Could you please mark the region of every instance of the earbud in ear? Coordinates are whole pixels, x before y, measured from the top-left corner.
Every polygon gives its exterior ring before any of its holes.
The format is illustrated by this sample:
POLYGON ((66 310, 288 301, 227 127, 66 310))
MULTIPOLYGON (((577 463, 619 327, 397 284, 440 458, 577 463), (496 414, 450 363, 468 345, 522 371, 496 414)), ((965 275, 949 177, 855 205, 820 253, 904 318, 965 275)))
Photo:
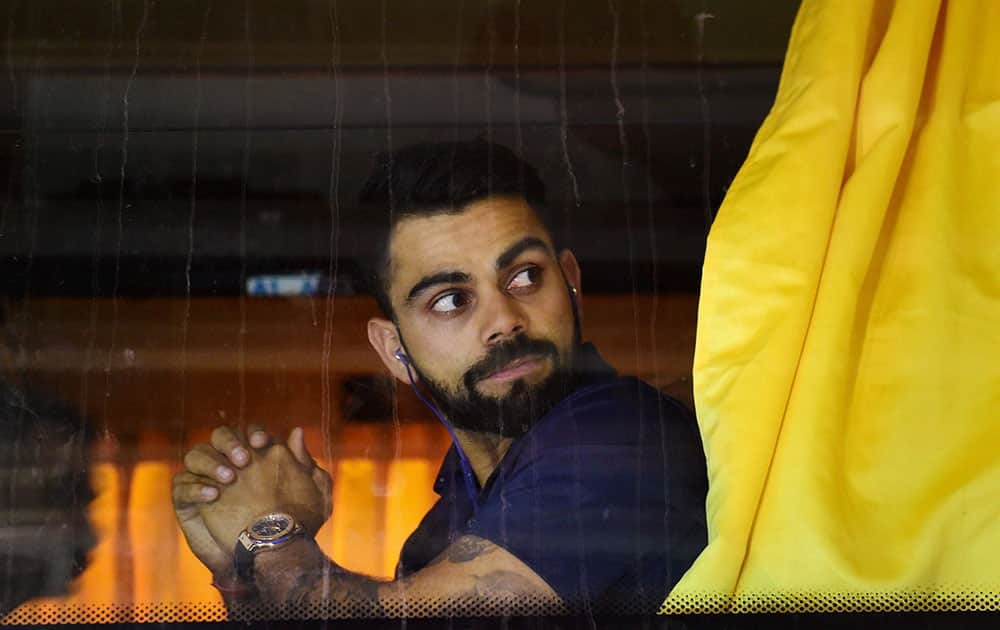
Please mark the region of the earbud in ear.
POLYGON ((397 349, 394 354, 394 358, 399 361, 406 365, 408 364, 408 359, 401 349, 397 349))

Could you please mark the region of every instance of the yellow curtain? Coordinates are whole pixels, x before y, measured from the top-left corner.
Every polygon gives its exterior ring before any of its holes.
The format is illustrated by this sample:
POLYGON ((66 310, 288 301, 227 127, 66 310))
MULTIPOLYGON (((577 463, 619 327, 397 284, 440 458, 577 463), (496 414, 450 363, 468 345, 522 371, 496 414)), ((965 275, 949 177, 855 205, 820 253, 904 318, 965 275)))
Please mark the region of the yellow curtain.
POLYGON ((885 610, 1000 609, 1000 1, 988 0, 804 0, 793 30, 776 102, 730 190, 710 234, 703 279, 694 372, 696 401, 709 467, 709 546, 664 603, 663 612, 783 610, 885 610))

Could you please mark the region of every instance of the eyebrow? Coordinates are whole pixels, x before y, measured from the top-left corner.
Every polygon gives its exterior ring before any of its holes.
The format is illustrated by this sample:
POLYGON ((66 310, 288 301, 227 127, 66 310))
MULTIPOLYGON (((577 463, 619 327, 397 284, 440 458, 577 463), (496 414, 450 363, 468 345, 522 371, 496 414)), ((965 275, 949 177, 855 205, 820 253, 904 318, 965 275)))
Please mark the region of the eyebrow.
POLYGON ((495 267, 498 271, 508 266, 524 252, 531 249, 539 249, 552 256, 552 250, 541 238, 528 236, 522 239, 511 246, 498 256, 495 263, 495 267))
MULTIPOLYGON (((432 287, 443 284, 464 284, 472 281, 472 276, 466 272, 456 271, 443 271, 423 277, 411 288, 404 301, 407 305, 412 304, 422 294, 432 287)), ((509 265, 527 250, 536 249, 541 250, 551 255, 551 248, 541 239, 537 237, 525 237, 508 248, 497 257, 495 264, 496 269, 502 269, 509 265)))
POLYGON ((472 278, 470 274, 458 271, 445 271, 433 274, 424 277, 411 288, 405 300, 405 304, 411 304, 423 293, 434 286, 442 284, 469 283, 472 278))

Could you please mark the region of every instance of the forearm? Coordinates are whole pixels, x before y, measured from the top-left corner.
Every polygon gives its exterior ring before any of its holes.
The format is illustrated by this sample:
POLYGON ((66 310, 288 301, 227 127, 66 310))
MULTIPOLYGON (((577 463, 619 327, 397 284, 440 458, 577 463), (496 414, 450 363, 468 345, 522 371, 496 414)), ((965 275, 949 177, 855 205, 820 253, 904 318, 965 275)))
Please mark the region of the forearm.
POLYGON ((213 576, 212 586, 216 588, 222 597, 225 605, 231 616, 237 616, 239 610, 246 607, 256 605, 259 601, 257 592, 253 585, 240 580, 231 574, 213 576))
POLYGON ((553 614, 563 611, 562 601, 546 582, 515 557, 488 541, 471 536, 465 536, 456 541, 442 554, 419 572, 391 582, 382 582, 350 572, 332 562, 311 538, 300 538, 277 550, 259 553, 255 558, 256 603, 248 609, 242 608, 242 600, 229 609, 234 617, 330 618, 425 614, 432 609, 438 614, 467 614, 471 610, 530 610, 553 614))
POLYGON ((379 602, 379 581, 348 571, 327 558, 315 541, 309 538, 302 538, 277 551, 260 553, 255 560, 255 572, 258 603, 268 608, 277 608, 307 616, 334 617, 347 615, 352 617, 378 615, 382 612, 379 602))

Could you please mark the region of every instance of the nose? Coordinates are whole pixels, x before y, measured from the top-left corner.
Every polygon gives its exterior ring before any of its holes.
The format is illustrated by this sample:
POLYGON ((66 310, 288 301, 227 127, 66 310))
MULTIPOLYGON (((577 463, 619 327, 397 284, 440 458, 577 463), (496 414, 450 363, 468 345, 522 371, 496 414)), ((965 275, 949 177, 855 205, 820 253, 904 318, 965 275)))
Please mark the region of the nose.
POLYGON ((501 291, 496 291, 485 306, 484 311, 486 315, 483 328, 483 342, 487 345, 494 345, 525 331, 525 317, 519 303, 512 297, 501 291))

